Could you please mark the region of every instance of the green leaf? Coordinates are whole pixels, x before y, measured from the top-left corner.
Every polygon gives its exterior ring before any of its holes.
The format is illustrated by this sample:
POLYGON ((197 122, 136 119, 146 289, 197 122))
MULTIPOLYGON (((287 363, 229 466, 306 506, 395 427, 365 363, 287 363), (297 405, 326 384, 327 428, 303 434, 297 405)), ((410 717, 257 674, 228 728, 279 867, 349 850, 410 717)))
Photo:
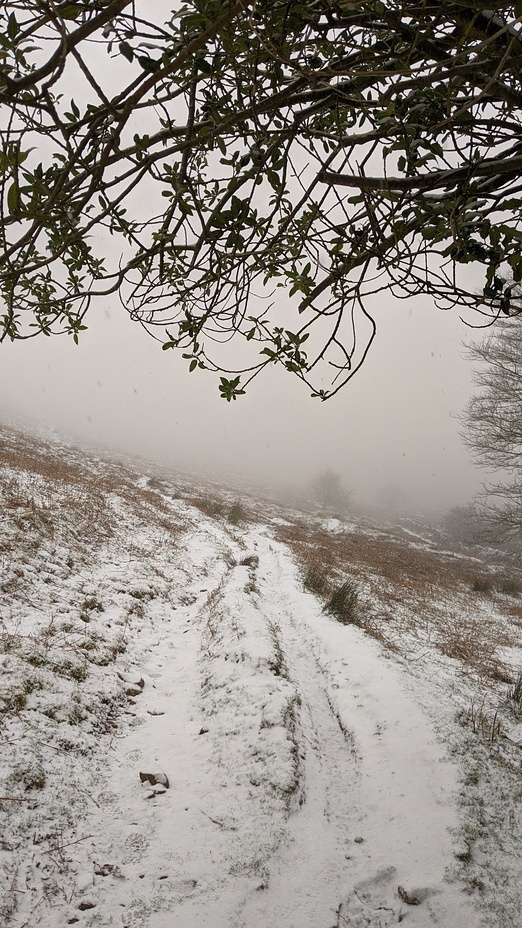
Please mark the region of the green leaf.
POLYGON ((149 73, 153 73, 158 70, 161 66, 161 62, 158 62, 148 56, 144 55, 140 55, 137 59, 140 65, 145 71, 149 73))
POLYGON ((71 4, 66 6, 60 7, 60 16, 65 19, 70 20, 74 19, 78 15, 83 12, 83 7, 78 4, 71 4))
POLYGON ((16 19, 15 13, 13 11, 9 16, 7 29, 8 37, 13 41, 20 30, 19 24, 16 19))
POLYGON ((132 62, 134 57, 134 53, 132 47, 126 42, 121 42, 119 45, 119 50, 122 55, 130 62, 132 62))
POLYGON ((10 187, 7 194, 7 201, 8 209, 11 215, 14 215, 18 213, 20 208, 20 201, 19 188, 17 183, 13 183, 10 187))
POLYGON ((213 68, 211 63, 206 61, 206 59, 201 57, 196 60, 196 64, 200 71, 207 74, 211 74, 213 72, 213 68))
POLYGON ((220 380, 219 388, 222 398, 226 399, 228 403, 232 400, 236 400, 237 396, 246 394, 244 390, 239 388, 240 377, 239 376, 231 380, 223 377, 220 380))

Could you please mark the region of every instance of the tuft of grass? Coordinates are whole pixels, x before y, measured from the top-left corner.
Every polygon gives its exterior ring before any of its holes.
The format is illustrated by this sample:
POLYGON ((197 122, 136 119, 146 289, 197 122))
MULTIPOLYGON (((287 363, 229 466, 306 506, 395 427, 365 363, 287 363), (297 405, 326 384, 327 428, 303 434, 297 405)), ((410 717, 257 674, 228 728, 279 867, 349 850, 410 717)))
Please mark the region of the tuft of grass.
POLYGON ((330 572, 329 568, 316 561, 308 562, 303 578, 303 584, 305 589, 320 596, 324 595, 327 589, 330 572))
POLYGON ((334 616, 341 624, 349 625, 352 624, 361 626, 362 622, 361 608, 359 590, 357 584, 351 579, 347 579, 333 592, 330 598, 323 608, 323 611, 334 616))
POLYGON ((81 608, 83 612, 84 611, 90 611, 105 612, 104 607, 100 600, 95 596, 90 596, 85 599, 81 608))
POLYGON ((224 515, 225 512, 223 503, 215 499, 208 497, 201 497, 189 501, 204 514, 213 518, 218 518, 224 515))
POLYGON ((497 592, 507 595, 511 597, 518 597, 521 591, 520 586, 516 581, 510 578, 502 578, 499 582, 497 588, 497 592))
POLYGON ((515 681, 508 691, 508 698, 514 708, 518 711, 522 710, 522 670, 520 670, 515 681))
POLYGON ((157 593, 152 589, 135 589, 133 590, 128 590, 129 595, 135 600, 144 601, 150 601, 156 598, 157 593))
POLYGON ((492 710, 488 713, 485 707, 485 696, 478 705, 472 700, 469 716, 469 720, 474 733, 480 735, 486 743, 492 744, 500 737, 501 731, 501 722, 499 717, 498 710, 492 710))
POLYGON ((276 676, 289 679, 289 673, 285 655, 282 646, 280 639, 280 628, 273 622, 269 622, 268 627, 272 641, 273 647, 273 655, 269 662, 269 666, 272 673, 276 676))

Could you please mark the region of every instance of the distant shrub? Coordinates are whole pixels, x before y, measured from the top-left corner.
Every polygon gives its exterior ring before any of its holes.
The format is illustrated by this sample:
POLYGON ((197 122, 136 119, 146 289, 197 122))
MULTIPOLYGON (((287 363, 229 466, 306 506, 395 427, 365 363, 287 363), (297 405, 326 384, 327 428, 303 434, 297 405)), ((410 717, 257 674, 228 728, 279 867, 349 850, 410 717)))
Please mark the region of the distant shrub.
POLYGON ((455 507, 448 512, 441 522, 442 531, 446 534, 451 541, 458 544, 475 545, 482 543, 486 540, 486 528, 476 506, 472 503, 467 505, 455 507))
POLYGON ((312 482, 311 487, 311 492, 314 499, 325 509, 329 511, 335 510, 341 518, 348 512, 351 506, 352 498, 352 493, 344 488, 340 475, 328 468, 327 470, 317 475, 312 482))
POLYGON ((246 514, 241 502, 237 501, 232 504, 232 505, 229 511, 228 516, 228 521, 233 524, 237 525, 245 520, 246 514))
POLYGON ((489 578, 485 577, 476 577, 472 585, 473 592, 486 593, 491 592, 492 588, 492 582, 489 578))
POLYGON ((322 610, 332 615, 341 623, 347 625, 353 624, 357 625, 361 625, 361 607, 358 586, 353 580, 349 579, 343 582, 333 593, 329 600, 322 610))

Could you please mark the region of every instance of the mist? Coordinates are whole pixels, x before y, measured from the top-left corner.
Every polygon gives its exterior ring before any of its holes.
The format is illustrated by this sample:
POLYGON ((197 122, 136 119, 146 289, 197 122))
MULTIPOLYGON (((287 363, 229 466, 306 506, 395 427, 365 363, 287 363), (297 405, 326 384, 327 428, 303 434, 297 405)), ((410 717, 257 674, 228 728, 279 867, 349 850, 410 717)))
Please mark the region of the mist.
POLYGON ((459 435, 460 426, 456 417, 472 394, 471 369, 463 356, 462 341, 472 334, 455 313, 439 313, 427 298, 406 304, 391 300, 374 308, 378 329, 376 342, 360 372, 338 395, 325 403, 310 397, 309 389, 283 370, 268 370, 249 387, 247 395, 230 404, 219 398, 216 375, 198 371, 188 374, 185 361, 174 351, 167 352, 130 319, 121 307, 94 303, 78 346, 65 337, 35 339, 0 345, 2 394, 0 410, 3 419, 52 429, 66 438, 160 462, 167 466, 201 472, 233 483, 240 480, 302 489, 318 473, 328 468, 338 472, 358 503, 375 503, 386 486, 396 488, 406 507, 441 511, 468 501, 481 484, 482 475, 472 463, 459 435))

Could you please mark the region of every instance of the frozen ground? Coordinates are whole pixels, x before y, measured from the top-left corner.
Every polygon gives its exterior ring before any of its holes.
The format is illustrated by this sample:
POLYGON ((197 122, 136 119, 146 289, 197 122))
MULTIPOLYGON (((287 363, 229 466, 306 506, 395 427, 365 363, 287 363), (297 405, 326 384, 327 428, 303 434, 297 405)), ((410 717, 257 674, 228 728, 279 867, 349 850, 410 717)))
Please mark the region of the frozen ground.
MULTIPOLYGON (((391 530, 328 523, 252 498, 240 505, 225 491, 191 486, 187 480, 134 471, 57 444, 40 443, 7 430, 2 432, 0 564, 0 925, 4 928, 60 928, 71 923, 86 928, 383 928, 403 922, 412 928, 522 928, 521 796, 522 714, 511 694, 522 662, 516 592, 471 600, 465 587, 428 577, 429 598, 422 604, 405 569, 404 598, 390 592, 390 574, 340 557, 328 564, 334 575, 357 577, 361 590, 360 621, 345 626, 323 611, 323 600, 305 589, 298 542, 321 552, 316 530, 340 544, 366 539, 372 550, 400 543, 391 530), (487 627, 488 662, 480 672, 470 648, 458 656, 454 644, 467 640, 462 628, 475 639, 487 627)), ((409 529, 399 534, 412 559, 434 548, 434 542, 409 529)))

